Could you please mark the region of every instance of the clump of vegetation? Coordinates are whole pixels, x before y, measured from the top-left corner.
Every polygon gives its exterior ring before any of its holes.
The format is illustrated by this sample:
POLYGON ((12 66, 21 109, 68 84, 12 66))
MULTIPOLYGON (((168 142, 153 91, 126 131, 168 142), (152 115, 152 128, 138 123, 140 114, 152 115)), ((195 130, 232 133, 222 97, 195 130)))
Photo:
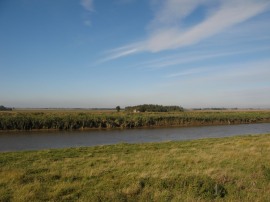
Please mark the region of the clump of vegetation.
POLYGON ((117 106, 116 109, 118 113, 121 109, 120 106, 117 106))
POLYGON ((145 105, 129 106, 125 108, 125 111, 134 112, 132 111, 143 112, 179 112, 184 111, 183 107, 177 106, 167 106, 159 105, 147 104, 143 104, 145 105))
POLYGON ((4 107, 6 106, 1 105, 0 107, 0 111, 12 111, 12 108, 4 107))
POLYGON ((214 201, 270 201, 270 161, 270 134, 266 135, 244 136, 215 139, 204 139, 191 141, 141 144, 121 144, 106 146, 87 147, 78 148, 20 152, 12 152, 0 153, 0 201, 214 201))
POLYGON ((268 167, 264 165, 262 165, 262 170, 264 174, 266 181, 267 179, 270 183, 270 167, 268 167))

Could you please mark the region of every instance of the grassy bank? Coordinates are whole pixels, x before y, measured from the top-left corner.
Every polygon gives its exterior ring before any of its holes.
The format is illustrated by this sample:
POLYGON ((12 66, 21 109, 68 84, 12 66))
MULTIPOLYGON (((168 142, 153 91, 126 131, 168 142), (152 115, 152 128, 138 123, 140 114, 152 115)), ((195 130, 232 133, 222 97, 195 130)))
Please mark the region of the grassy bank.
POLYGON ((122 112, 118 113, 109 111, 105 112, 85 111, 60 111, 22 111, 0 112, 0 130, 34 130, 45 129, 68 130, 80 129, 99 128, 125 128, 148 127, 180 126, 212 125, 227 124, 256 123, 261 122, 270 122, 270 111, 197 111, 152 113, 132 113, 122 112))
POLYGON ((25 152, 0 153, 0 201, 199 201, 207 201, 211 200, 224 201, 270 201, 270 134, 266 135, 246 136, 216 139, 205 139, 193 141, 143 144, 123 144, 85 148, 68 149, 25 152))

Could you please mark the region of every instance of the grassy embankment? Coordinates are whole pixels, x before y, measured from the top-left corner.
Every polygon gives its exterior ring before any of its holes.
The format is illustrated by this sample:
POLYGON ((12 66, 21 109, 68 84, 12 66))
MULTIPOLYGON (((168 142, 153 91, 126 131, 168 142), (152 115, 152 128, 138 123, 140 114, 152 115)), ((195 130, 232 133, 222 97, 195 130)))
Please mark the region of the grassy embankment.
POLYGON ((55 111, 45 110, 43 111, 24 111, 0 112, 0 130, 31 130, 50 129, 63 130, 78 129, 101 128, 124 128, 147 127, 189 126, 204 125, 235 124, 247 123, 270 122, 270 110, 260 111, 197 111, 153 113, 135 113, 119 112, 121 113, 106 111, 108 112, 82 111, 55 111))
POLYGON ((215 139, 206 139, 191 141, 142 144, 123 144, 85 148, 79 148, 23 152, 16 152, 0 153, 0 201, 199 201, 207 201, 211 200, 224 201, 270 201, 270 134, 266 135, 246 136, 215 139))

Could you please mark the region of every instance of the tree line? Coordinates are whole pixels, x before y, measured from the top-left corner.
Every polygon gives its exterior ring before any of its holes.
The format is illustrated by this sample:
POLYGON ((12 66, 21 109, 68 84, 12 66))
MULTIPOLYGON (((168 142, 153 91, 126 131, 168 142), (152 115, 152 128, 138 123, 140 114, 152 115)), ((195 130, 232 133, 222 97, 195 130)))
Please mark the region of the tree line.
POLYGON ((12 111, 12 108, 4 107, 6 106, 1 105, 0 107, 0 111, 12 111))
POLYGON ((144 105, 131 106, 125 107, 125 111, 134 112, 134 111, 139 112, 171 112, 175 111, 179 112, 180 111, 184 111, 183 107, 179 106, 165 106, 161 105, 147 104, 142 104, 144 105))

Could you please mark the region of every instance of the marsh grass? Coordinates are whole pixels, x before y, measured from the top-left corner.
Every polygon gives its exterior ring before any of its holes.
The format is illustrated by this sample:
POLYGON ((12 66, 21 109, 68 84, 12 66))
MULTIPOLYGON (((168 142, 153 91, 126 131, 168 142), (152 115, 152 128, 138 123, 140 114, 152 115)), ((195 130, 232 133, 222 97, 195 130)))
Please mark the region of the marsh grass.
POLYGON ((104 112, 100 111, 60 111, 20 111, 0 112, 0 131, 7 130, 47 130, 51 129, 56 130, 72 130, 81 129, 81 130, 97 128, 104 128, 108 129, 115 128, 128 128, 151 127, 185 126, 207 125, 234 124, 253 123, 270 122, 270 111, 200 111, 173 112, 153 113, 142 113, 116 112, 108 111, 104 112))
POLYGON ((192 141, 138 144, 121 144, 106 146, 100 146, 85 148, 58 149, 38 151, 0 153, 0 201, 132 201, 207 201, 211 200, 220 201, 270 201, 270 134, 264 135, 234 137, 217 139, 204 139, 192 141))

